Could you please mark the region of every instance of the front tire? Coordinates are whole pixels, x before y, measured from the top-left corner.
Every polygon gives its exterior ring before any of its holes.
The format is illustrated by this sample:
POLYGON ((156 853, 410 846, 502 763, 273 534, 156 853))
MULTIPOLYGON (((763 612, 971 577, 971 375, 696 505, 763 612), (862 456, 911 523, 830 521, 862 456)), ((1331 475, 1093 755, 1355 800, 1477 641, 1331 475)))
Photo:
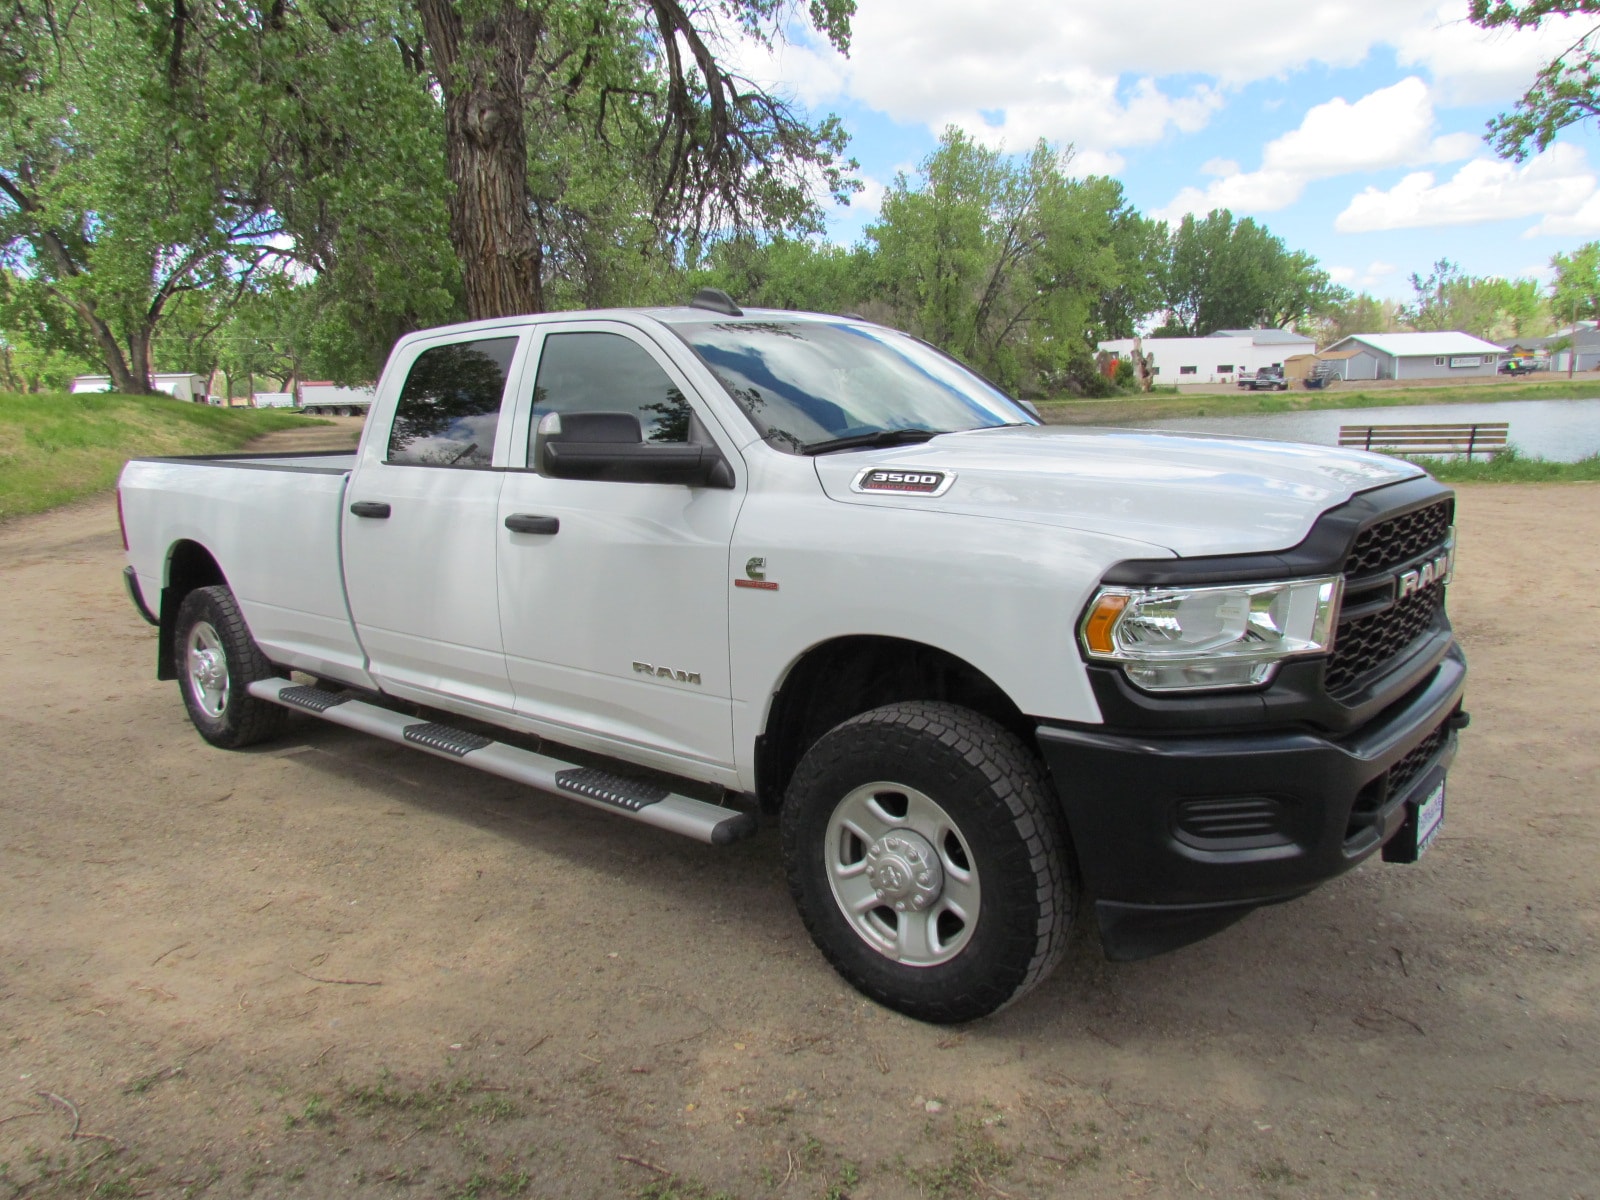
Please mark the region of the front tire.
POLYGON ((189 592, 180 606, 174 640, 174 668, 187 712, 198 733, 209 743, 222 748, 239 748, 269 739, 282 732, 288 714, 283 708, 249 695, 248 685, 279 674, 254 642, 229 588, 216 584, 189 592))
POLYGON ((1015 735, 987 717, 951 704, 916 702, 886 706, 848 720, 827 733, 806 753, 789 786, 782 815, 783 853, 791 891, 813 941, 839 973, 863 994, 910 1017, 936 1023, 959 1023, 989 1015, 1022 996, 1051 972, 1066 950, 1076 894, 1072 855, 1057 801, 1039 761, 1015 735))

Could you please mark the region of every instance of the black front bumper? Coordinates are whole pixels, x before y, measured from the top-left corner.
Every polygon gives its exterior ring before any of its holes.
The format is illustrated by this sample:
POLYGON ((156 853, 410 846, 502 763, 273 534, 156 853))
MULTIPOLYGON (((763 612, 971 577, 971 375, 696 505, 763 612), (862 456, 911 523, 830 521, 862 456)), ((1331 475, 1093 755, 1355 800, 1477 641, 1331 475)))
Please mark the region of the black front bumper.
POLYGON ((1440 780, 1456 753, 1466 666, 1459 648, 1452 645, 1423 683, 1350 734, 1332 735, 1301 729, 1188 735, 1107 733, 1093 727, 1040 725, 1036 734, 1065 811, 1086 888, 1094 896, 1105 952, 1115 961, 1148 957, 1208 936, 1260 906, 1294 898, 1363 861, 1397 834, 1413 808, 1440 780))

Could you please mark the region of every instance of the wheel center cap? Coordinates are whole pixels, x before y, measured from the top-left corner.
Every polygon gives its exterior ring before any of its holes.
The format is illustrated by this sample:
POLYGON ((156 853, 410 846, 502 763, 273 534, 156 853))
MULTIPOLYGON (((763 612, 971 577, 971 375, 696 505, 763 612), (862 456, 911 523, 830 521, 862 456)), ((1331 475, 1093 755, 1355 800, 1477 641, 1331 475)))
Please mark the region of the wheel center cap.
POLYGON ((199 661, 195 674, 196 678, 206 687, 217 687, 225 676, 225 671, 214 652, 209 650, 203 650, 198 655, 199 661))
POLYGON ((868 846, 865 857, 868 877, 879 899, 899 911, 921 911, 926 909, 942 894, 943 870, 933 846, 921 835, 911 831, 896 831, 884 835, 868 846))

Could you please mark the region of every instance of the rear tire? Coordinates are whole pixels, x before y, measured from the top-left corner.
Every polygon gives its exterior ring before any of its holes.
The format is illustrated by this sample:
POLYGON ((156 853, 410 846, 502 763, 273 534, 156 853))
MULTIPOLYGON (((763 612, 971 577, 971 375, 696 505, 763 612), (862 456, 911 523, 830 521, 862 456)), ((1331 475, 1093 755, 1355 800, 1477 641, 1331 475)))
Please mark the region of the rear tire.
POLYGON ((840 974, 867 997, 918 1020, 956 1024, 986 1016, 1010 1004, 1050 974, 1065 952, 1075 907, 1074 863, 1058 802, 1037 758, 1014 734, 982 715, 948 703, 893 704, 852 718, 825 734, 804 756, 788 789, 782 815, 783 852, 791 892, 813 941, 840 974))
POLYGON ((229 588, 220 584, 190 591, 180 606, 174 640, 174 669, 189 718, 204 740, 221 748, 239 748, 276 737, 286 725, 286 710, 248 694, 248 684, 279 675, 253 640, 229 588))

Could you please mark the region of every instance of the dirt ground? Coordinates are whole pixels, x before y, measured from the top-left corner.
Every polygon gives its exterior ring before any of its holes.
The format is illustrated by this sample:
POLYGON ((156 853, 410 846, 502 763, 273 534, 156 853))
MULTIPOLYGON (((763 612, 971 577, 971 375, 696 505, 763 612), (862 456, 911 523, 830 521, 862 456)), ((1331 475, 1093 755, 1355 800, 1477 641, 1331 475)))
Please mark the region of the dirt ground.
POLYGON ((808 942, 782 882, 774 829, 730 849, 701 846, 307 718, 279 742, 238 754, 209 749, 188 726, 175 686, 153 679, 155 639, 122 595, 116 514, 110 496, 0 527, 0 706, 0 1198, 89 1196, 818 1198, 1123 1196, 1600 1197, 1599 759, 1592 694, 1600 669, 1600 489, 1557 485, 1462 488, 1455 615, 1474 668, 1467 701, 1475 718, 1452 776, 1443 836, 1415 868, 1369 864, 1303 900, 1260 913, 1204 943, 1146 963, 1108 965, 1086 935, 1054 978, 998 1017, 957 1030, 922 1026, 869 1004, 842 985, 808 942))

